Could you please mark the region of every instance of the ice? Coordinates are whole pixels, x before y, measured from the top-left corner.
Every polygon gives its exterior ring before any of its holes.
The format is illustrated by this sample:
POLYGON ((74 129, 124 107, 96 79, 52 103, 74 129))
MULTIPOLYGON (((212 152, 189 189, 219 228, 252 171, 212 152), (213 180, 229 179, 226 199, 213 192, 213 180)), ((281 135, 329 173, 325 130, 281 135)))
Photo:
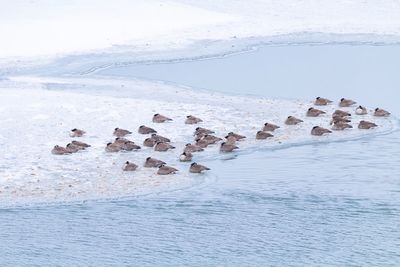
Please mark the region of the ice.
MULTIPOLYGON (((2 82, 0 92, 1 120, 0 139, 2 150, 0 157, 0 203, 6 205, 61 202, 59 201, 81 201, 91 199, 115 198, 176 190, 201 184, 215 175, 212 170, 206 175, 192 175, 188 174, 189 163, 180 163, 178 158, 185 144, 193 141, 193 131, 198 126, 210 128, 216 131, 216 135, 222 137, 231 131, 246 135, 247 140, 238 143, 240 150, 232 155, 219 153, 218 146, 211 146, 204 152, 195 154, 194 161, 207 165, 208 161, 228 158, 261 149, 281 149, 287 147, 328 142, 340 142, 349 140, 367 138, 372 135, 385 134, 397 129, 397 120, 393 118, 376 118, 369 115, 363 117, 354 115, 353 125, 355 129, 342 132, 335 132, 329 136, 313 137, 309 133, 314 125, 329 127, 330 115, 317 118, 305 118, 305 112, 313 103, 300 100, 280 100, 226 95, 160 83, 137 80, 113 80, 105 78, 59 78, 15 77, 9 81, 2 82), (141 145, 146 136, 137 133, 137 129, 142 124, 155 128, 159 134, 171 138, 172 144, 178 148, 167 152, 156 152, 151 148, 142 147, 139 152, 113 153, 106 153, 104 149, 106 143, 113 140, 112 131, 117 127, 129 129, 134 132, 129 138, 141 145), (74 128, 80 128, 87 131, 87 136, 76 139, 93 145, 86 151, 64 156, 56 156, 49 153, 55 144, 63 146, 70 142, 69 131, 74 128), (145 157, 156 157, 179 169, 179 173, 175 175, 161 176, 156 175, 156 169, 147 169, 142 167, 145 157), (255 133, 260 130, 265 122, 275 123, 283 127, 274 133, 274 138, 262 141, 255 140, 255 133), (380 126, 376 130, 364 131, 357 129, 357 122, 362 119, 375 121, 380 126), (282 123, 289 114, 305 119, 305 123, 298 126, 286 126, 282 123), (174 119, 172 123, 156 124, 151 122, 153 113, 161 113, 174 119), (126 173, 122 171, 123 163, 128 160, 141 166, 136 172, 126 173), (190 114, 203 118, 204 122, 198 125, 184 125, 184 119, 190 114)), ((335 104, 320 109, 331 112, 338 108, 335 104)), ((344 109, 354 113, 355 107, 344 109)))
POLYGON ((200 57, 210 53, 211 47, 225 43, 224 52, 228 49, 237 51, 237 40, 247 40, 249 46, 256 44, 261 40, 274 43, 333 42, 400 42, 400 5, 398 1, 348 0, 327 1, 313 0, 298 1, 292 0, 211 1, 175 0, 171 1, 159 0, 110 1, 100 0, 72 1, 24 0, 22 1, 9 1, 0 11, 0 34, 2 38, 0 45, 0 62, 12 62, 14 67, 21 68, 21 61, 39 64, 69 55, 116 53, 126 52, 151 55, 167 48, 171 51, 191 47, 199 42, 203 44, 192 56, 200 57))
POLYGON ((137 0, 132 1, 120 0, 111 2, 102 0, 68 1, 55 1, 42 0, 30 1, 24 0, 3 4, 0 13, 0 33, 2 40, 0 47, 0 57, 28 57, 42 55, 57 55, 61 53, 79 52, 107 48, 113 45, 127 43, 145 45, 148 40, 167 39, 172 42, 168 35, 173 35, 176 39, 177 33, 203 26, 224 23, 232 19, 230 15, 211 11, 171 1, 137 0))

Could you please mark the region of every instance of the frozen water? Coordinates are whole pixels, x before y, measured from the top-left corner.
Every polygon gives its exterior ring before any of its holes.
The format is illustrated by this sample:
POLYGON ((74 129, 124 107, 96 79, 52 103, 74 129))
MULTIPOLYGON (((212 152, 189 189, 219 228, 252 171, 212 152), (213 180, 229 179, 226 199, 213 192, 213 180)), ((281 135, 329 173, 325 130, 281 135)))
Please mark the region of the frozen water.
POLYGON ((2 126, 0 132, 2 146, 4 150, 1 156, 0 204, 7 205, 57 202, 107 198, 113 198, 167 191, 196 185, 205 179, 212 179, 213 172, 200 176, 188 175, 189 163, 181 163, 177 160, 186 143, 193 142, 193 131, 198 126, 203 126, 215 130, 217 136, 223 137, 229 132, 233 131, 247 136, 247 140, 238 143, 240 150, 232 154, 220 154, 218 145, 211 146, 205 152, 196 154, 194 160, 206 164, 211 160, 229 158, 255 150, 266 149, 276 149, 313 143, 335 142, 360 138, 364 136, 386 134, 397 129, 397 121, 393 118, 377 118, 370 115, 362 116, 354 115, 355 107, 343 109, 353 113, 353 130, 335 132, 329 136, 315 137, 310 135, 311 128, 317 125, 329 128, 330 114, 338 108, 336 104, 320 108, 328 114, 315 118, 305 118, 306 111, 314 103, 300 100, 276 100, 261 98, 229 95, 193 90, 165 84, 137 80, 76 78, 49 78, 15 77, 10 81, 4 82, 0 97, 2 126), (121 153, 108 153, 104 150, 106 143, 113 140, 112 131, 117 127, 128 129, 134 132, 129 138, 140 145, 147 136, 137 134, 138 127, 143 124, 155 128, 159 134, 169 137, 176 149, 166 152, 156 152, 151 148, 142 147, 141 151, 121 153), (78 139, 93 145, 89 149, 72 155, 58 156, 49 153, 54 145, 64 146, 72 140, 67 133, 74 128, 87 130, 87 136, 78 139), (179 169, 179 174, 168 176, 158 176, 155 169, 142 168, 145 158, 150 156, 158 158, 179 169), (266 121, 282 126, 274 134, 273 138, 263 141, 255 140, 255 133, 260 130, 266 121), (378 129, 367 131, 357 129, 357 124, 361 119, 373 121, 379 125, 378 129), (174 119, 172 123, 156 124, 151 122, 152 115, 156 113, 164 114, 174 119), (298 117, 306 121, 299 126, 287 126, 283 123, 288 114, 298 117), (203 118, 204 122, 199 125, 185 125, 183 120, 190 114, 203 118), (136 172, 128 173, 122 171, 123 163, 128 160, 141 166, 136 172))

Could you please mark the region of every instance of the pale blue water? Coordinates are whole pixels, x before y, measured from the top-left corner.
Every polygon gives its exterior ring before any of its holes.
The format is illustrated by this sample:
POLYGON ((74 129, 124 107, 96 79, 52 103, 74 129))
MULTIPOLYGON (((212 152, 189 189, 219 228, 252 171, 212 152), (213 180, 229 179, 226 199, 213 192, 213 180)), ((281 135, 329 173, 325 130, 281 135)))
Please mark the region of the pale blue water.
MULTIPOLYGON (((214 180, 190 189, 117 201, 103 201, 45 207, 4 209, 0 210, 0 266, 396 266, 400 264, 400 133, 396 132, 388 135, 347 142, 304 146, 247 154, 231 160, 219 160, 207 163, 218 177, 214 180)), ((248 93, 274 97, 308 98, 320 95, 336 98, 344 96, 355 98, 365 105, 378 105, 400 114, 399 99, 400 77, 396 75, 400 67, 400 47, 341 46, 268 47, 256 52, 238 55, 222 59, 148 66, 133 66, 124 68, 103 70, 101 74, 162 79, 189 85, 234 93, 248 93)))
POLYGON ((303 45, 297 46, 286 46, 264 47, 255 52, 240 54, 221 58, 169 64, 143 65, 133 65, 117 68, 111 68, 98 71, 99 75, 134 77, 149 79, 160 80, 228 93, 262 95, 267 97, 312 99, 320 95, 335 99, 343 97, 353 98, 364 105, 382 105, 400 112, 397 98, 400 85, 400 76, 398 72, 400 64, 400 45, 379 46, 361 45, 321 45, 317 46, 303 45))

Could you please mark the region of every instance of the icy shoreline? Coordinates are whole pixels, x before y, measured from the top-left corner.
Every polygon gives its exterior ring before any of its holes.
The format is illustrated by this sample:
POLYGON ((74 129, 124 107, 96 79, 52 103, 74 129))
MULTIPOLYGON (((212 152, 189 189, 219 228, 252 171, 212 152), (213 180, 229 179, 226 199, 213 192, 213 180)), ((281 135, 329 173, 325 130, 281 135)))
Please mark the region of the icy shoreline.
MULTIPOLYGON (((0 143, 4 148, 5 154, 1 155, 0 204, 5 205, 79 201, 91 199, 115 198, 148 194, 190 187, 214 176, 213 172, 200 176, 188 174, 189 163, 179 163, 178 158, 185 144, 192 141, 195 125, 190 126, 183 123, 186 115, 192 114, 203 119, 201 126, 215 130, 218 137, 232 131, 247 135, 247 140, 239 143, 240 151, 231 155, 220 154, 216 145, 203 152, 195 155, 194 160, 204 164, 211 160, 222 159, 261 149, 278 149, 301 145, 346 141, 389 133, 397 129, 398 123, 395 118, 374 118, 369 115, 361 118, 378 122, 380 128, 370 131, 361 131, 356 128, 350 131, 336 132, 329 136, 315 137, 310 136, 310 129, 316 125, 329 127, 330 115, 317 118, 305 118, 307 108, 313 106, 311 101, 293 100, 277 100, 240 96, 234 96, 195 90, 159 83, 137 80, 122 80, 71 78, 45 78, 19 77, 9 81, 2 82, 0 93, 2 129, 0 131, 0 143), (111 154, 104 152, 105 144, 113 139, 112 132, 115 127, 130 129, 134 132, 129 138, 140 145, 147 136, 137 134, 137 127, 143 124, 155 128, 160 134, 171 138, 176 150, 167 152, 154 152, 152 148, 143 148, 138 152, 111 154), (68 135, 68 131, 75 127, 85 129, 89 134, 80 140, 93 145, 88 151, 66 156, 55 156, 50 154, 51 147, 57 144, 64 145, 72 140, 68 135), (179 169, 179 174, 165 177, 155 175, 155 170, 142 168, 143 160, 149 156, 156 157, 179 169), (265 122, 272 122, 282 126, 271 140, 263 141, 255 140, 255 134, 265 122), (174 119, 173 123, 153 124, 150 119, 154 113, 164 114, 174 119), (304 119, 305 123, 299 126, 284 126, 283 121, 290 114, 304 119), (139 171, 127 174, 122 171, 122 164, 128 160, 140 165, 139 171)), ((321 108, 330 113, 336 109, 336 104, 321 108)), ((353 126, 362 119, 354 115, 353 126)), ((354 107, 345 109, 354 113, 354 107)))
POLYGON ((152 47, 133 45, 116 45, 110 48, 99 50, 95 50, 77 53, 67 53, 54 56, 41 56, 18 58, 0 58, 0 77, 7 77, 11 75, 45 75, 49 76, 72 75, 92 75, 101 70, 117 67, 123 67, 128 65, 145 64, 162 64, 219 58, 250 52, 265 47, 272 46, 307 45, 350 45, 354 46, 363 45, 379 46, 390 45, 400 45, 400 35, 363 33, 355 34, 344 34, 317 32, 295 32, 291 33, 268 36, 254 36, 243 38, 238 38, 234 36, 223 40, 215 39, 194 40, 185 44, 171 44, 152 47))
POLYGON ((400 43, 400 3, 393 1, 382 2, 355 0, 350 2, 345 0, 331 1, 306 0, 301 2, 289 0, 279 1, 238 1, 146 0, 121 0, 112 3, 108 1, 64 1, 53 3, 46 0, 22 1, 8 3, 0 14, 0 33, 2 40, 0 47, 0 76, 12 73, 26 74, 27 69, 45 70, 51 73, 84 73, 112 65, 190 60, 224 56, 230 54, 251 50, 262 45, 331 44, 371 44, 376 45, 400 43), (42 65, 51 65, 52 69, 44 69, 42 65))
POLYGON ((371 0, 354 0, 350 2, 345 0, 331 1, 306 0, 302 1, 285 0, 277 2, 269 0, 233 1, 151 0, 119 0, 115 2, 86 0, 87 1, 60 1, 56 3, 46 0, 22 1, 8 3, 0 14, 0 33, 3 37, 3 41, 0 45, 0 58, 17 56, 58 55, 88 51, 101 50, 121 45, 135 46, 137 50, 152 49, 159 47, 181 47, 200 40, 227 40, 233 37, 240 39, 306 33, 319 33, 345 35, 369 34, 376 35, 400 35, 399 3, 395 1, 379 2, 371 0))

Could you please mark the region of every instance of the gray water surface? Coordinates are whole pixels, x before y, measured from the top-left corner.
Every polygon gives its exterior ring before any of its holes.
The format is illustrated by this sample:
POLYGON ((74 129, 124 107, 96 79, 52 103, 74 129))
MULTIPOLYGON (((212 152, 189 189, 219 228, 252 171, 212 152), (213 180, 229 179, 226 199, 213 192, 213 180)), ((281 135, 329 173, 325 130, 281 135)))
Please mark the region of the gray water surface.
MULTIPOLYGON (((400 133, 396 132, 386 136, 370 137, 355 141, 303 146, 271 151, 261 151, 228 160, 218 160, 207 164, 219 178, 189 189, 124 200, 102 201, 31 208, 0 209, 0 266, 396 266, 400 264, 400 133)), ((158 79, 232 93, 251 94, 271 97, 310 98, 319 95, 336 99, 343 96, 355 98, 363 104, 374 107, 378 105, 400 114, 398 106, 400 79, 396 74, 400 67, 400 47, 340 46, 288 46, 284 47, 267 47, 255 52, 238 55, 227 58, 192 62, 107 69, 98 74, 158 79)))
POLYGON ((248 94, 260 96, 279 98, 293 98, 312 99, 318 96, 324 96, 336 100, 344 97, 356 99, 360 104, 373 106, 382 105, 400 112, 398 101, 400 86, 400 46, 342 45, 299 45, 295 46, 277 46, 261 47, 257 51, 218 58, 179 63, 148 65, 134 64, 117 68, 109 68, 98 71, 97 74, 102 75, 124 77, 133 77, 166 81, 198 88, 236 94, 248 94))

